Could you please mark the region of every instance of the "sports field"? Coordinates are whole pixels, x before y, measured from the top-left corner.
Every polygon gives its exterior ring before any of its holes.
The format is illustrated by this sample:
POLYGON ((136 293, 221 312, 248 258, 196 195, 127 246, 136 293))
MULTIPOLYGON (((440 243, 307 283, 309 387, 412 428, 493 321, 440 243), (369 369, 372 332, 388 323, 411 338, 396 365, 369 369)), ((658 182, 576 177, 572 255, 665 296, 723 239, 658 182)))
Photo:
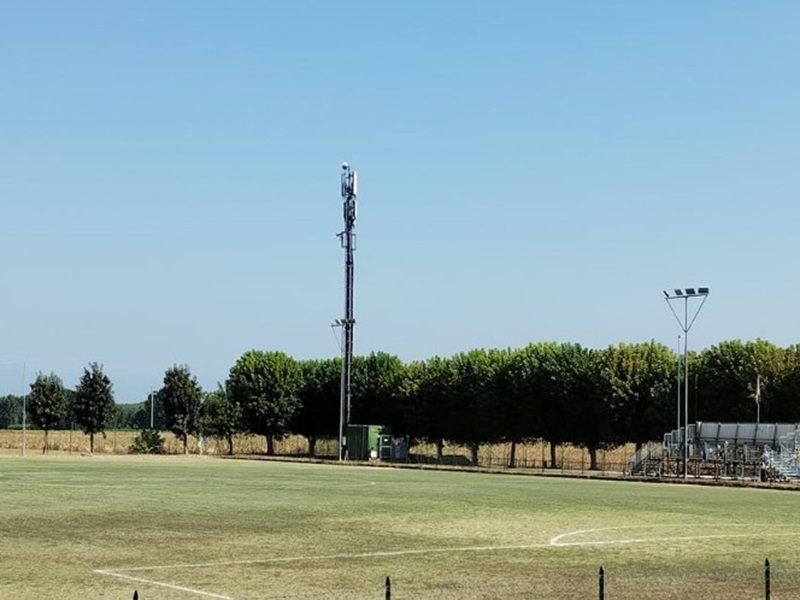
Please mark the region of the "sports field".
POLYGON ((596 598, 598 566, 606 567, 606 597, 614 600, 648 598, 763 599, 763 560, 768 556, 772 563, 772 598, 800 598, 800 495, 794 492, 431 471, 217 459, 205 457, 32 457, 0 459, 0 599, 130 599, 137 589, 141 599, 384 598, 384 577, 391 575, 393 598, 596 598))

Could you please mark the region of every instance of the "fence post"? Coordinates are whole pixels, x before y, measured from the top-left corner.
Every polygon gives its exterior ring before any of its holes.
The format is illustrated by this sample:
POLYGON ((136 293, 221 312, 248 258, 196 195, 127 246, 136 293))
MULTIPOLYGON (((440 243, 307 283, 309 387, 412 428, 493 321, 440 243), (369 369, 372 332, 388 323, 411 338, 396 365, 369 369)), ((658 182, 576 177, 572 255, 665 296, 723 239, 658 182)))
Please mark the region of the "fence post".
POLYGON ((138 593, 138 592, 136 589, 134 592, 133 599, 131 600, 139 600, 138 593))
POLYGON ((765 581, 765 596, 766 600, 770 600, 771 596, 770 581, 770 563, 768 557, 765 561, 764 569, 765 569, 764 573, 765 581))
POLYGON ((385 599, 387 600, 391 600, 391 584, 390 577, 388 576, 386 577, 385 586, 385 599))
POLYGON ((599 582, 599 600, 604 600, 604 569, 602 565, 599 570, 598 578, 599 582))

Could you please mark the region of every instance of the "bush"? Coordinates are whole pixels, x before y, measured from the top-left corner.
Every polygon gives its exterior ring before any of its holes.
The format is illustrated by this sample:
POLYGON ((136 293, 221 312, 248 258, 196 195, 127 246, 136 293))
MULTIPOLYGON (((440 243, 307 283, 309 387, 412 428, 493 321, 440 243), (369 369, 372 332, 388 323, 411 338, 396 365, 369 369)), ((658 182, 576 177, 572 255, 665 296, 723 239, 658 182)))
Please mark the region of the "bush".
POLYGON ((129 449, 129 453, 134 454, 164 454, 164 440, 156 429, 145 429, 140 432, 133 442, 129 449))

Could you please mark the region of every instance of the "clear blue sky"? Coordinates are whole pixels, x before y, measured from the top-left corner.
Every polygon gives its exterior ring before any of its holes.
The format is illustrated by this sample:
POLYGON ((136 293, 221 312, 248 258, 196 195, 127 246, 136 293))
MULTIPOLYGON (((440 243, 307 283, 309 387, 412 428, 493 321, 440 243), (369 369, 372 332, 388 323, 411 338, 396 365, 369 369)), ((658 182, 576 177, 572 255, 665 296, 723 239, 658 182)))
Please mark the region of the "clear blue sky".
MULTIPOLYGON (((481 347, 517 347, 539 340, 572 341, 593 347, 654 339, 675 346, 679 330, 662 297, 662 288, 708 285, 713 292, 692 331, 689 346, 698 349, 726 339, 763 337, 783 346, 799 342, 800 172, 800 2, 718 2, 342 1, 19 2, 5 1, 0 9, 0 279, 3 285, 0 331, 0 363, 26 362, 28 373, 55 371, 72 387, 90 360, 104 364, 120 402, 140 401, 173 363, 188 363, 203 385, 212 388, 246 349, 279 349, 301 359, 335 356, 340 352, 328 323, 343 314, 343 257, 334 233, 342 229, 339 162, 350 161, 360 174, 355 312, 357 353, 383 350, 411 360, 481 347)), ((19 392, 19 368, 2 367, 0 393, 19 392)))

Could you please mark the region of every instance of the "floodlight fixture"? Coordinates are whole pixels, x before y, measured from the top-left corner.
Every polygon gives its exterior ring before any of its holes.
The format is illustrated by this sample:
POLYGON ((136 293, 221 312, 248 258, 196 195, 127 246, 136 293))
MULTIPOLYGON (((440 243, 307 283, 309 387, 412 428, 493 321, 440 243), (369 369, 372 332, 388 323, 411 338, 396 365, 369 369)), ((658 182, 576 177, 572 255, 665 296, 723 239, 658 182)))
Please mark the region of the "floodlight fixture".
POLYGON ((676 296, 682 296, 683 294, 682 290, 680 289, 675 289, 674 291, 676 296))
POLYGON ((702 287, 698 288, 698 294, 701 295, 707 295, 711 292, 710 291, 708 287, 702 287))
POLYGON ((669 293, 665 290, 663 290, 664 296, 667 298, 669 298, 669 293))
POLYGON ((692 296, 696 294, 695 289, 693 288, 686 288, 685 292, 686 294, 687 295, 692 296))

